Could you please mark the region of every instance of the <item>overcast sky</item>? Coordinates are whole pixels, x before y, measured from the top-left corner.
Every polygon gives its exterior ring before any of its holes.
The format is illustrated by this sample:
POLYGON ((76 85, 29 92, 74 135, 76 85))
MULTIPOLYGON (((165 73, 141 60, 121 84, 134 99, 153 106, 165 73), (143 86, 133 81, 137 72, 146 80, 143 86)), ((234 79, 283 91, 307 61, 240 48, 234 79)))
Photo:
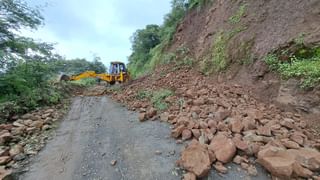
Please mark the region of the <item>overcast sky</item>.
POLYGON ((45 6, 42 13, 45 19, 45 25, 36 31, 31 32, 23 31, 24 35, 28 36, 48 42, 57 43, 56 48, 59 54, 63 55, 67 58, 83 57, 92 60, 94 54, 102 58, 103 61, 107 66, 110 61, 118 60, 127 62, 127 58, 131 52, 131 47, 130 38, 134 32, 138 29, 144 28, 148 24, 161 24, 163 20, 164 15, 170 11, 170 0, 48 0, 44 1, 34 0, 26 0, 27 3, 32 6, 38 5, 45 6))

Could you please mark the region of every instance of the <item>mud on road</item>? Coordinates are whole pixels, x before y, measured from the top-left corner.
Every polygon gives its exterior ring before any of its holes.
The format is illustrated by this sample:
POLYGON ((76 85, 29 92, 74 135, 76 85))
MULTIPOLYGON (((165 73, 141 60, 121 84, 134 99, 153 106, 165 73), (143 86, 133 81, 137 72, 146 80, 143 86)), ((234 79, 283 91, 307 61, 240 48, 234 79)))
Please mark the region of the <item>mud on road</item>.
POLYGON ((167 124, 156 122, 150 122, 140 123, 137 118, 136 114, 128 111, 120 105, 111 101, 108 97, 78 97, 74 99, 70 112, 60 126, 55 137, 48 144, 44 150, 34 159, 29 171, 19 177, 22 180, 82 180, 95 179, 99 180, 142 179, 164 180, 179 179, 177 169, 175 169, 175 162, 178 158, 181 146, 177 145, 174 140, 168 137, 170 133, 170 129, 167 124), (114 160, 118 162, 113 166, 109 163, 114 160))

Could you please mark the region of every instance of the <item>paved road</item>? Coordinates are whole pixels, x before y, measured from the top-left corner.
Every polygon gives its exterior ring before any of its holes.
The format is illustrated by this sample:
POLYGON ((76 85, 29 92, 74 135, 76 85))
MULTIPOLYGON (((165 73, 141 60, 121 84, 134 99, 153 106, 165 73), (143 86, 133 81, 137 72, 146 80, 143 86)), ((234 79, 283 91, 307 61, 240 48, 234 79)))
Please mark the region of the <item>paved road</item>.
POLYGON ((120 105, 111 101, 108 97, 78 97, 74 99, 70 112, 59 128, 56 137, 51 141, 49 141, 46 147, 38 156, 31 165, 30 171, 20 177, 21 180, 122 180, 142 180, 146 179, 159 180, 166 180, 181 179, 176 175, 177 171, 174 166, 175 162, 179 157, 180 147, 176 144, 174 140, 168 137, 170 130, 167 124, 156 122, 148 122, 142 123, 138 122, 137 115, 128 111, 120 105), (110 165, 111 160, 116 160, 117 162, 115 166, 110 165), (161 151, 162 155, 156 155, 155 151, 161 151), (172 155, 174 150, 176 153, 172 155))

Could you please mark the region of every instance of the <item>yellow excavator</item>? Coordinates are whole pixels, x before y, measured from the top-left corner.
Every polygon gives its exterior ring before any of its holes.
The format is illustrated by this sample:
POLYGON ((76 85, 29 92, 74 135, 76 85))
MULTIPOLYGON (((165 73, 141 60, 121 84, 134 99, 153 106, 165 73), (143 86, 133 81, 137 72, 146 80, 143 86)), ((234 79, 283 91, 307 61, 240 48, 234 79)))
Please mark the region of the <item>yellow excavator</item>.
POLYGON ((70 76, 64 75, 63 74, 60 78, 60 80, 69 81, 76 81, 85 78, 97 78, 99 82, 101 80, 107 82, 111 85, 113 85, 117 82, 119 83, 123 83, 129 81, 130 78, 129 73, 124 63, 116 61, 110 63, 109 73, 104 73, 98 74, 94 71, 88 71, 75 75, 70 76))

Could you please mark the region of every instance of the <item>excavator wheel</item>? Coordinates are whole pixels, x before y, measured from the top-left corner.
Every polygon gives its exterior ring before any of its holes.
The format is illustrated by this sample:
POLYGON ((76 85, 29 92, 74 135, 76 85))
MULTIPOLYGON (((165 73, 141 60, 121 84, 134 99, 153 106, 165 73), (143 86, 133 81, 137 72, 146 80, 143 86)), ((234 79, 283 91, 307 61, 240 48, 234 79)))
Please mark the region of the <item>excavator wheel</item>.
POLYGON ((117 82, 114 81, 109 82, 110 85, 113 85, 117 82))
POLYGON ((62 81, 70 81, 70 77, 67 75, 64 74, 60 76, 59 80, 62 81))

